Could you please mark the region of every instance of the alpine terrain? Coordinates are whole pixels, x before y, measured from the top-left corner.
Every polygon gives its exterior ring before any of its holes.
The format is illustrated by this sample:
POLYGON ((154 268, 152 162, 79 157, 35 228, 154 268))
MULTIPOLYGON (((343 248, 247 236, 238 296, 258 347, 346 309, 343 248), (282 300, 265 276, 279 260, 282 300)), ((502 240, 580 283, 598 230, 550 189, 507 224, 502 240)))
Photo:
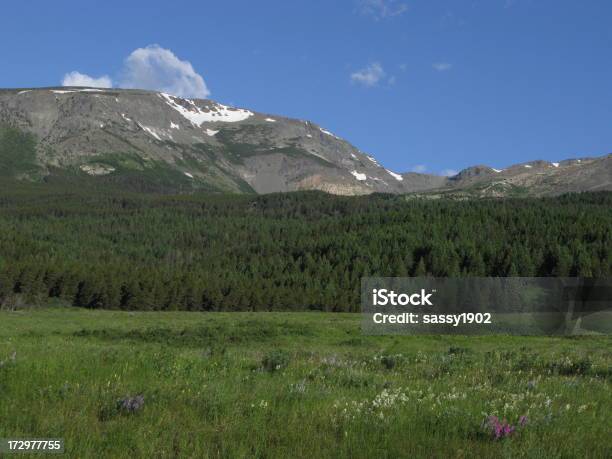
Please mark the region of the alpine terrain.
POLYGON ((264 193, 300 190, 320 190, 334 194, 355 195, 377 192, 394 193, 425 193, 430 196, 443 195, 478 196, 553 195, 571 191, 612 190, 612 156, 566 160, 556 163, 537 161, 515 165, 500 170, 485 166, 471 167, 452 177, 413 173, 396 173, 385 168, 373 157, 361 151, 323 127, 311 122, 226 106, 211 100, 182 98, 154 91, 70 87, 52 88, 0 90, 0 176, 33 181, 72 181, 85 184, 113 184, 140 191, 185 192, 200 190, 219 192, 264 193))

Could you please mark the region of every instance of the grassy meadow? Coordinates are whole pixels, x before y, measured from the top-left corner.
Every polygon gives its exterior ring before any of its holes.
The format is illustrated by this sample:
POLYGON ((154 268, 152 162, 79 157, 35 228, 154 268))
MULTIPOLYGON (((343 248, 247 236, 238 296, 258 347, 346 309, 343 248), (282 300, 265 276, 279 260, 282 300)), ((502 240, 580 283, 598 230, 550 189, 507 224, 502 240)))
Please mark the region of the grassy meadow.
POLYGON ((612 457, 611 420, 612 338, 601 336, 558 338, 533 337, 363 336, 358 314, 284 313, 124 312, 80 309, 58 306, 0 312, 0 437, 63 437, 68 458, 207 457, 350 457, 354 458, 441 457, 582 457, 612 457), (492 414, 514 426, 515 431, 498 439, 482 422, 492 414), (145 403, 131 410, 118 401, 142 395, 145 403))

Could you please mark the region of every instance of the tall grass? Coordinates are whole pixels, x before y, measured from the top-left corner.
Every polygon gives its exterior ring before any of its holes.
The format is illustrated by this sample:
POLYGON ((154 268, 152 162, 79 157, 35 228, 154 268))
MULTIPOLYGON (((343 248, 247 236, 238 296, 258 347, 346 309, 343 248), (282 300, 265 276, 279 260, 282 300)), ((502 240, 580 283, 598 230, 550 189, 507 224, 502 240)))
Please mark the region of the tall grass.
POLYGON ((612 450, 609 416, 611 410, 610 381, 612 358, 609 337, 552 338, 490 337, 384 337, 361 336, 358 316, 334 314, 244 313, 133 313, 52 308, 0 313, 0 437, 64 437, 67 457, 548 457, 609 457, 612 450), (482 423, 491 415, 518 427, 513 434, 496 440, 482 423), (144 405, 126 410, 125 400, 143 395, 144 405), (520 416, 528 417, 524 427, 518 426, 520 416))

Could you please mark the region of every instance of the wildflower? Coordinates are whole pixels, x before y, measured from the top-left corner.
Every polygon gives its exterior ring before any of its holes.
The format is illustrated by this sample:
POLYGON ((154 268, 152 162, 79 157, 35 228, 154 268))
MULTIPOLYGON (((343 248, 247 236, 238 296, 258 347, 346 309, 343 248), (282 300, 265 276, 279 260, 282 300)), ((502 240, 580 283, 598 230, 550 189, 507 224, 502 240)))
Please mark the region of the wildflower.
POLYGON ((6 361, 2 360, 0 360, 0 368, 10 363, 13 363, 13 365, 16 361, 16 355, 17 355, 16 351, 13 351, 13 352, 6 361))
POLYGON ((262 366, 266 371, 273 372, 278 371, 287 367, 289 363, 290 359, 290 355, 286 352, 282 350, 273 350, 264 356, 262 360, 262 366))
POLYGON ((138 395, 134 397, 127 397, 118 401, 117 403, 119 409, 127 413, 133 413, 139 411, 144 405, 144 395, 138 395))
POLYGON ((548 399, 545 402, 545 404, 546 408, 550 408, 552 401, 550 398, 546 398, 548 399))
POLYGON ((342 365, 342 363, 339 358, 335 355, 331 355, 333 356, 325 357, 322 359, 322 363, 325 365, 334 367, 338 367, 342 365))
MULTIPOLYGON (((507 422, 506 419, 501 420, 496 416, 492 415, 487 417, 483 423, 483 427, 495 440, 499 440, 510 436, 516 431, 516 427, 507 422)), ((522 415, 519 421, 519 425, 522 427, 526 425, 527 421, 527 417, 522 415)))
POLYGON ((302 394, 306 392, 306 380, 304 379, 296 383, 291 385, 290 388, 291 392, 296 393, 302 394))

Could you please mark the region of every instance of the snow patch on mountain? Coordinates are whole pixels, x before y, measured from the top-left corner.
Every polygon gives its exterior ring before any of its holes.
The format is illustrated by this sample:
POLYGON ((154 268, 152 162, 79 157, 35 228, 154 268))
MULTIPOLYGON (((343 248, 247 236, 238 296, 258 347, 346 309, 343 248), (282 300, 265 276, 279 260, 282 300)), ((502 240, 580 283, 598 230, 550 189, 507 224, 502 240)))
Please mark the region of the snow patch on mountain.
POLYGON ((142 123, 137 123, 139 127, 148 133, 156 139, 160 141, 162 140, 158 134, 156 133, 154 129, 147 126, 140 124, 142 123))
POLYGON ((220 130, 216 130, 206 129, 206 131, 207 135, 211 137, 216 135, 219 131, 220 130))
POLYGON ((376 159, 371 156, 366 155, 369 160, 373 163, 378 166, 380 166, 380 165, 376 159))
POLYGON ((101 89, 89 88, 84 88, 80 89, 76 89, 56 90, 52 90, 50 91, 56 94, 65 94, 81 92, 103 92, 105 91, 101 89))
POLYGON ((403 177, 399 174, 393 172, 389 170, 385 169, 387 173, 388 173, 397 180, 399 181, 403 181, 403 177))
POLYGON ((383 183, 384 185, 388 185, 388 183, 382 179, 376 177, 372 177, 373 180, 379 182, 383 183))
POLYGON ((364 181, 368 179, 367 178, 366 174, 357 172, 358 171, 352 170, 351 173, 356 179, 360 181, 364 181))
POLYGON ((195 126, 199 127, 206 122, 240 122, 254 115, 248 110, 229 107, 218 103, 210 103, 204 109, 196 105, 193 100, 180 98, 164 93, 159 93, 159 95, 167 104, 178 112, 195 126))
POLYGON ((319 127, 320 131, 325 134, 335 138, 339 140, 341 140, 340 137, 337 136, 331 132, 321 127, 319 127))

